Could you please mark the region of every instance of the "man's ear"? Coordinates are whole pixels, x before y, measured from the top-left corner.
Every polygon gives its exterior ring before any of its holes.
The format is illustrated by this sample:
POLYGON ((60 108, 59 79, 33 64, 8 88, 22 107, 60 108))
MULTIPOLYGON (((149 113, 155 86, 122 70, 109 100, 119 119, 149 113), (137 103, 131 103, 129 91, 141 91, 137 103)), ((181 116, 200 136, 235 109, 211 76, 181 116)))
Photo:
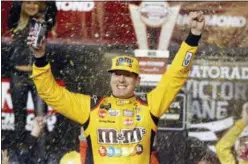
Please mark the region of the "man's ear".
POLYGON ((141 78, 139 77, 141 76, 137 76, 136 81, 136 87, 139 86, 141 78))

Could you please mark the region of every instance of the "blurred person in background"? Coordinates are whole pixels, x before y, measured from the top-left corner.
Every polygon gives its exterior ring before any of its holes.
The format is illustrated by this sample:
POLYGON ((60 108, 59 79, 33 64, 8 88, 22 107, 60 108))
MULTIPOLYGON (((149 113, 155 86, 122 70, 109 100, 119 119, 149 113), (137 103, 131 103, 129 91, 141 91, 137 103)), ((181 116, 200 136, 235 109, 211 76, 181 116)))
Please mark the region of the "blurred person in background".
POLYGON ((60 163, 60 164, 84 164, 82 163, 81 163, 80 154, 80 153, 76 151, 72 151, 67 153, 61 158, 60 163))
POLYGON ((157 150, 157 155, 159 160, 161 164, 217 164, 218 160, 215 154, 208 148, 206 144, 205 144, 197 138, 188 136, 188 131, 186 130, 182 130, 184 131, 160 131, 157 135, 156 145, 158 152, 157 150), (159 144, 159 143, 163 143, 164 144, 159 144))
POLYGON ((45 117, 41 116, 38 116, 34 118, 33 127, 31 132, 30 135, 27 135, 24 141, 24 143, 20 153, 18 157, 18 160, 20 164, 30 164, 45 163, 46 160, 45 160, 43 156, 40 156, 40 153, 35 149, 39 149, 39 145, 38 143, 40 138, 44 131, 45 121, 45 117))
POLYGON ((3 150, 1 150, 1 163, 4 164, 9 164, 9 158, 7 149, 3 150))
POLYGON ((248 117, 248 102, 246 102, 243 106, 240 120, 236 121, 235 125, 229 129, 227 133, 223 136, 217 144, 216 146, 217 154, 222 164, 236 164, 237 162, 240 164, 248 164, 248 137, 247 133, 248 117), (231 149, 234 148, 235 152, 231 149))
POLYGON ((52 28, 55 23, 56 19, 56 15, 57 9, 54 2, 50 2, 26 1, 13 2, 10 11, 8 19, 8 26, 12 33, 12 38, 10 54, 11 71, 10 76, 10 89, 15 119, 15 141, 12 141, 10 148, 14 151, 20 152, 23 144, 24 138, 26 137, 27 133, 25 129, 27 114, 27 102, 29 90, 31 92, 34 104, 35 114, 37 115, 38 111, 41 113, 46 113, 47 107, 38 95, 34 84, 30 77, 32 73, 32 68, 31 66, 34 60, 33 59, 32 53, 26 43, 26 39, 28 35, 31 25, 31 19, 35 18, 42 19, 46 21, 50 19, 52 20, 48 27, 48 32, 52 28))
MULTIPOLYGON (((176 107, 172 107, 174 103, 185 103, 186 107, 188 102, 180 101, 177 99, 172 105, 169 109, 165 114, 168 118, 164 118, 159 121, 159 125, 165 125, 163 131, 162 129, 158 132, 154 141, 153 147, 156 151, 156 155, 158 159, 161 164, 204 164, 202 163, 209 164, 217 164, 218 160, 216 154, 210 150, 204 142, 199 139, 195 137, 189 136, 189 126, 190 121, 187 110, 181 105, 176 107), (176 115, 180 116, 178 118, 172 117, 176 115)), ((182 90, 181 94, 185 94, 182 90)))
MULTIPOLYGON (((13 158, 11 158, 8 154, 8 153, 7 149, 3 150, 2 151, 2 163, 5 164, 12 164, 10 163, 19 164, 32 164, 41 163, 43 159, 40 158, 35 155, 35 150, 37 147, 37 143, 39 138, 42 134, 44 130, 45 120, 46 119, 42 116, 38 116, 34 118, 33 122, 33 126, 31 131, 30 134, 26 135, 26 137, 23 141, 22 150, 18 155, 13 158)), ((44 161, 43 162, 44 164, 44 161)))
MULTIPOLYGON (((134 90, 140 81, 139 72, 139 64, 136 58, 128 56, 117 56, 112 61, 112 67, 109 71, 111 75, 110 83, 112 91, 112 95, 108 97, 104 97, 90 96, 71 92, 64 88, 56 84, 51 71, 51 67, 47 60, 45 53, 46 42, 45 40, 39 49, 35 49, 31 48, 35 57, 35 62, 33 66, 33 78, 40 96, 51 106, 58 112, 84 126, 84 135, 87 137, 88 147, 86 163, 93 163, 100 164, 104 163, 108 164, 115 163, 134 163, 141 164, 150 163, 150 157, 153 140, 157 130, 158 119, 168 108, 178 92, 186 81, 192 65, 192 61, 197 50, 198 43, 205 26, 205 21, 203 12, 191 12, 189 17, 190 33, 188 37, 182 44, 177 54, 174 59, 170 68, 163 76, 157 87, 147 94, 139 96, 134 96, 134 90)), ((36 36, 31 32, 28 38, 27 44, 32 47, 36 36)))

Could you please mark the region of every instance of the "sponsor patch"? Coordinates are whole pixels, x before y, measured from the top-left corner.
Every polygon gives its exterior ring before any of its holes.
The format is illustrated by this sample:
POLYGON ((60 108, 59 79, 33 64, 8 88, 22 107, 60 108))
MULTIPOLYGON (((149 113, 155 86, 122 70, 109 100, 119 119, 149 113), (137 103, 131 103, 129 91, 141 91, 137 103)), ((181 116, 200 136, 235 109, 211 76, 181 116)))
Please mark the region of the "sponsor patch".
POLYGON ((98 153, 102 156, 106 156, 107 152, 107 149, 103 146, 101 146, 98 151, 100 152, 98 153))
POLYGON ((107 147, 107 156, 110 157, 114 156, 115 154, 115 149, 112 147, 107 147))
POLYGON ((99 109, 98 114, 100 118, 104 118, 107 114, 107 111, 104 109, 99 109))
POLYGON ((122 58, 118 58, 116 62, 116 66, 125 66, 132 67, 133 60, 127 57, 120 57, 122 58))
POLYGON ((99 122, 104 123, 115 123, 115 121, 109 120, 99 120, 99 122))
POLYGON ((136 116, 136 120, 139 121, 141 120, 141 117, 138 113, 136 116))
POLYGON ((123 112, 123 116, 128 117, 133 117, 134 116, 134 112, 131 110, 124 110, 123 112))
POLYGON ((108 110, 109 115, 112 116, 119 116, 120 114, 120 110, 116 110, 110 109, 112 110, 108 110))
POLYGON ((99 144, 135 144, 141 142, 143 138, 146 134, 146 132, 145 128, 141 127, 137 127, 133 129, 121 129, 121 131, 117 131, 116 129, 110 128, 101 128, 97 129, 98 141, 99 144), (129 136, 134 136, 130 138, 129 136))
POLYGON ((139 144, 134 147, 125 147, 117 148, 119 147, 110 146, 106 147, 102 146, 98 149, 99 154, 104 157, 105 156, 112 157, 116 157, 125 156, 123 157, 131 156, 140 155, 143 151, 143 146, 140 144, 139 144))
POLYGON ((111 104, 110 103, 108 104, 102 104, 101 103, 100 108, 108 110, 111 108, 111 104))
POLYGON ((127 125, 131 125, 135 122, 131 119, 128 119, 124 120, 124 125, 129 126, 127 125))
POLYGON ((182 66, 186 66, 185 67, 189 65, 190 63, 190 61, 192 57, 192 52, 187 52, 184 59, 182 66))
POLYGON ((114 156, 117 156, 118 157, 122 155, 121 153, 121 149, 119 148, 115 148, 115 152, 114 156))
POLYGON ((140 155, 141 153, 142 155, 143 150, 143 146, 140 144, 138 144, 135 149, 136 149, 136 154, 140 155))
POLYGON ((122 157, 123 155, 125 157, 129 155, 129 149, 127 147, 122 147, 121 149, 122 153, 122 157))
POLYGON ((130 104, 132 102, 130 100, 126 100, 120 99, 121 100, 117 100, 117 105, 130 104))

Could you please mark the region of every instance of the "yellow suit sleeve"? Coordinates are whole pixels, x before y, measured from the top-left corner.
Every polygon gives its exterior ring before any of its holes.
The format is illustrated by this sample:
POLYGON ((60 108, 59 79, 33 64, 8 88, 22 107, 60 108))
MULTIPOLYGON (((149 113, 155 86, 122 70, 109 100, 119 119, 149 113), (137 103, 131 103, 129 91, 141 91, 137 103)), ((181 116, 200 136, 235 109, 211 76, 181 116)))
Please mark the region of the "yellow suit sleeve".
POLYGON ((217 144, 216 147, 216 152, 219 159, 221 163, 226 164, 234 164, 236 163, 234 155, 232 154, 232 150, 231 150, 235 143, 238 137, 242 132, 245 127, 245 124, 240 120, 236 122, 234 126, 230 129, 228 131, 221 139, 217 144))
POLYGON ((47 66, 41 67, 37 67, 33 64, 33 74, 32 74, 34 82, 36 86, 38 93, 45 102, 55 110, 59 113, 60 113, 66 117, 70 118, 70 119, 82 124, 86 122, 89 116, 90 112, 90 96, 70 92, 66 89, 63 87, 58 85, 55 80, 52 74, 50 64, 45 65, 47 66))
POLYGON ((194 57, 197 50, 197 47, 193 47, 188 45, 187 43, 183 42, 170 67, 163 75, 157 87, 149 93, 148 94, 148 102, 151 103, 151 112, 154 116, 159 117, 165 112, 167 111, 170 105, 179 91, 182 87, 188 78, 189 72, 192 66, 192 61, 194 57), (188 63, 184 64, 185 61, 187 57, 190 57, 190 63, 188 63))

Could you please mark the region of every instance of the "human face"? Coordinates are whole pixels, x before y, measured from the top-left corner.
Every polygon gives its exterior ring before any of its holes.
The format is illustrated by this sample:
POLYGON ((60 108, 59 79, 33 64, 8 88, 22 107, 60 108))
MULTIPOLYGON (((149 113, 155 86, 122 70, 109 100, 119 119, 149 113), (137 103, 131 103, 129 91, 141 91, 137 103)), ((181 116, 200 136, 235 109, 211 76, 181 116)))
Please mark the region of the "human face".
POLYGON ((236 150, 236 152, 239 160, 240 159, 243 161, 248 161, 248 136, 244 136, 240 138, 239 139, 239 144, 236 150))
POLYGON ((134 94, 135 87, 139 84, 140 80, 139 76, 136 75, 136 74, 126 71, 113 71, 111 75, 111 79, 110 83, 111 85, 113 97, 114 96, 118 98, 122 98, 123 99, 132 97, 134 94))
POLYGON ((23 1, 22 4, 22 13, 27 15, 29 16, 33 16, 37 14, 39 10, 39 2, 27 1, 23 1))

